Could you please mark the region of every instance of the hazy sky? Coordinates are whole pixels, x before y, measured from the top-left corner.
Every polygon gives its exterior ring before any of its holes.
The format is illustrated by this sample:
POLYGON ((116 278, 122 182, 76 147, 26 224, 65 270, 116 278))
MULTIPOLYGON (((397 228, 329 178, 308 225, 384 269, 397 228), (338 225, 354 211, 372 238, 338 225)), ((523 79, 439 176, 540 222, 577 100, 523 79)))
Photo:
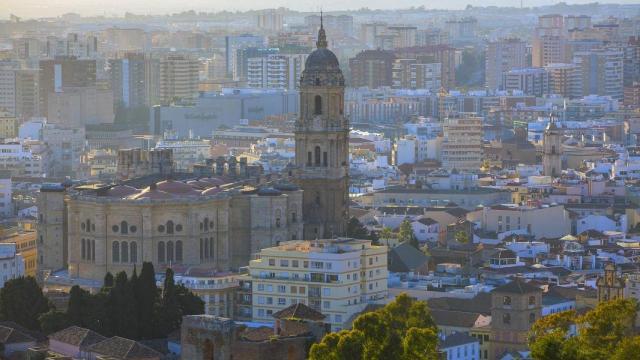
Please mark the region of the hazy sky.
MULTIPOLYGON (((12 13, 25 18, 36 17, 56 16, 68 12, 75 12, 85 15, 121 15, 127 11, 143 14, 163 14, 183 11, 192 9, 198 11, 243 10, 261 8, 271 8, 283 6, 302 11, 317 11, 320 5, 327 11, 338 10, 357 9, 363 7, 368 7, 373 9, 404 8, 412 6, 424 6, 428 8, 436 8, 459 9, 463 8, 468 4, 479 6, 496 5, 502 6, 509 5, 519 5, 520 0, 457 0, 435 1, 413 0, 326 0, 322 1, 312 0, 192 0, 185 1, 181 0, 0 0, 0 17, 6 19, 8 15, 12 13)), ((549 5, 559 2, 559 0, 523 0, 525 6, 549 5)), ((637 3, 639 0, 599 0, 600 3, 637 3)), ((567 3, 573 4, 594 2, 596 0, 563 0, 567 3)))

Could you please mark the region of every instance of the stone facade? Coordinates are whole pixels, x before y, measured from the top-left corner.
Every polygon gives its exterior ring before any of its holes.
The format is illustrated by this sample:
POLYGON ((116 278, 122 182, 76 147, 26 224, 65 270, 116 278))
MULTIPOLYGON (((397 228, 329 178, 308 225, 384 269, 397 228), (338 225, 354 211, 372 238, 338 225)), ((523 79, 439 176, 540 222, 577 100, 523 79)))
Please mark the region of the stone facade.
POLYGON ((304 191, 303 200, 303 213, 305 224, 304 239, 327 238, 345 234, 348 215, 348 149, 349 127, 348 119, 344 115, 344 78, 335 54, 328 49, 324 30, 321 25, 317 43, 317 49, 310 54, 305 64, 305 68, 300 81, 300 114, 295 126, 296 154, 296 163, 299 170, 297 175, 298 181, 304 191))
POLYGON ((173 169, 173 151, 170 149, 159 149, 147 150, 136 148, 134 149, 119 150, 117 158, 117 167, 116 176, 118 180, 125 180, 153 174, 168 175, 172 173, 173 169))
POLYGON ((37 201, 37 206, 39 210, 37 228, 37 239, 36 243, 38 258, 37 263, 38 275, 42 276, 44 272, 56 271, 64 268, 67 264, 67 236, 66 227, 67 219, 64 199, 66 194, 66 188, 60 185, 44 185, 41 189, 37 201))
POLYGON ((198 188, 203 181, 186 182, 166 180, 143 189, 122 185, 97 189, 71 191, 66 200, 68 216, 68 270, 71 277, 101 280, 107 272, 116 273, 123 270, 131 274, 135 265, 140 269, 144 261, 153 262, 157 269, 172 265, 205 266, 222 271, 247 265, 252 255, 264 247, 274 246, 281 241, 302 237, 302 223, 298 220, 302 207, 302 192, 294 185, 254 188, 233 188, 224 190, 210 183, 210 188, 202 190, 198 188))
POLYGON ((545 176, 552 176, 556 177, 561 175, 562 171, 562 148, 561 139, 562 135, 560 129, 557 128, 556 124, 552 120, 544 131, 543 146, 543 172, 545 176))

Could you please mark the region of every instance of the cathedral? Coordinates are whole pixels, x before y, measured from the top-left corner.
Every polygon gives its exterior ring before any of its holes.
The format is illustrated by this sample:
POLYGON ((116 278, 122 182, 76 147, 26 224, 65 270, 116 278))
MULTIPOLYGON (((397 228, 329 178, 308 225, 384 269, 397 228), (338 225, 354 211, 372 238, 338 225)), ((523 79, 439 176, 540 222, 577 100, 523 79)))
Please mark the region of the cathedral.
POLYGON ((300 114, 295 126, 297 180, 303 192, 304 239, 329 238, 345 235, 348 216, 348 190, 349 182, 348 171, 349 167, 348 154, 349 125, 344 113, 344 96, 345 82, 336 55, 327 48, 327 39, 321 20, 316 49, 308 56, 300 82, 300 114))

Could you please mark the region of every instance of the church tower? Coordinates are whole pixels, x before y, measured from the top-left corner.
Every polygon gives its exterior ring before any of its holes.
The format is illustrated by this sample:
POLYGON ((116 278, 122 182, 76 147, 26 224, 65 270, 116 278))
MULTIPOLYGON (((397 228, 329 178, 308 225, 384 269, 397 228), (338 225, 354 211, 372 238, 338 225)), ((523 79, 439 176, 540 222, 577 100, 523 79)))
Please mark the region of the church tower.
POLYGON ((321 17, 321 23, 316 44, 317 48, 307 58, 300 82, 300 114, 295 126, 297 178, 303 192, 304 239, 329 238, 345 234, 348 215, 348 171, 349 167, 348 154, 349 125, 344 113, 344 78, 337 58, 333 52, 327 49, 327 40, 321 17))
POLYGON ((543 139, 543 172, 545 176, 550 176, 557 177, 561 175, 562 169, 561 154, 562 156, 562 146, 561 141, 562 135, 560 130, 553 119, 551 119, 544 132, 543 139))

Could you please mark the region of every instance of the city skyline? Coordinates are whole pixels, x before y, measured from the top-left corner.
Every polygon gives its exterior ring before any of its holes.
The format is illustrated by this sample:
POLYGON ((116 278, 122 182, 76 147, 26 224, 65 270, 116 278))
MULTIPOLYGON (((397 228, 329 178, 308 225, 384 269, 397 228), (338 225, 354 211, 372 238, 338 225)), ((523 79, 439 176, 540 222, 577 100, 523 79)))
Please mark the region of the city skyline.
MULTIPOLYGON (((415 0, 401 0, 390 3, 382 0, 367 1, 363 0, 352 0, 345 6, 344 2, 336 0, 329 0, 320 4, 311 0, 294 1, 288 0, 278 0, 270 2, 268 6, 264 3, 253 0, 244 0, 240 1, 222 0, 215 2, 215 4, 202 0, 191 1, 187 7, 181 2, 174 0, 166 0, 159 3, 146 0, 129 1, 123 0, 115 0, 108 3, 92 0, 85 1, 69 0, 58 0, 50 1, 45 4, 36 0, 28 0, 17 3, 3 0, 0 3, 0 17, 8 17, 12 14, 25 19, 34 18, 54 17, 69 13, 77 13, 83 16, 94 16, 119 17, 128 12, 143 15, 162 15, 194 10, 195 12, 248 11, 282 7, 301 12, 319 12, 321 7, 327 12, 339 12, 354 11, 364 8, 375 10, 399 10, 414 7, 423 7, 428 10, 463 10, 469 5, 477 7, 497 6, 502 7, 533 7, 550 6, 562 3, 556 0, 524 0, 520 1, 502 0, 490 0, 486 1, 472 0, 454 0, 444 3, 426 3, 415 0)), ((636 4, 635 0, 604 0, 598 4, 616 4, 625 5, 636 4)), ((576 5, 593 4, 588 0, 570 0, 562 2, 568 5, 576 5)))

